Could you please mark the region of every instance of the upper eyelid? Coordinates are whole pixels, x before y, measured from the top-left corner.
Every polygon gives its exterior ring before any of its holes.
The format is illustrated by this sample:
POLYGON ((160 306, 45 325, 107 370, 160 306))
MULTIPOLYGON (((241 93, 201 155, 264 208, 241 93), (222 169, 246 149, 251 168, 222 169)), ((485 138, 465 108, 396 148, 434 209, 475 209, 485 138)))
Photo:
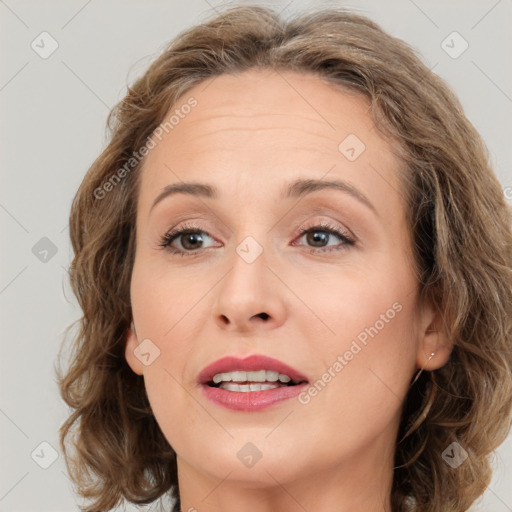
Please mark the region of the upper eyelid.
MULTIPOLYGON (((208 225, 220 223, 220 229, 231 232, 233 231, 226 223, 222 216, 215 213, 210 209, 206 211, 194 209, 189 211, 188 209, 172 216, 170 211, 162 219, 168 218, 173 218, 177 227, 182 223, 207 223, 208 225)), ((319 205, 315 205, 306 207, 304 212, 298 214, 294 222, 298 222, 299 225, 303 225, 314 217, 333 217, 332 222, 344 225, 341 220, 334 220, 335 217, 352 217, 353 215, 350 209, 347 211, 345 208, 332 206, 328 204, 319 205)), ((286 220, 290 212, 286 212, 285 214, 278 217, 276 222, 271 223, 269 231, 274 229, 281 223, 290 224, 286 220)))
MULTIPOLYGON (((354 209, 351 203, 337 202, 328 199, 320 203, 318 199, 310 198, 306 198, 298 208, 299 212, 297 218, 301 224, 313 216, 332 216, 351 217, 355 214, 359 219, 361 215, 359 209, 354 209)), ((192 208, 179 208, 179 212, 173 215, 172 209, 164 209, 158 215, 158 219, 162 214, 162 218, 173 216, 177 224, 181 222, 209 222, 219 223, 225 231, 232 231, 222 213, 218 213, 213 209, 203 204, 192 208), (188 218, 193 215, 196 218, 188 218)), ((271 223, 271 230, 286 220, 290 212, 290 209, 282 214, 277 214, 276 221, 271 223)))
MULTIPOLYGON (((317 228, 330 229, 335 229, 339 231, 345 231, 350 234, 352 234, 352 230, 348 228, 344 224, 339 221, 321 219, 323 220, 305 220, 298 223, 298 227, 294 230, 298 232, 305 229, 317 228)), ((180 222, 174 227, 169 229, 164 233, 167 234, 173 232, 186 230, 202 232, 212 236, 209 231, 210 227, 201 226, 200 223, 208 221, 198 220, 190 220, 186 221, 180 222)))
MULTIPOLYGON (((358 237, 353 234, 351 230, 342 225, 338 222, 333 221, 319 220, 314 221, 310 219, 309 223, 305 221, 299 224, 296 235, 301 237, 305 235, 307 231, 315 231, 313 230, 330 232, 331 234, 354 242, 358 240, 358 237)), ((210 234, 207 228, 202 227, 195 221, 188 221, 169 230, 161 237, 162 240, 167 238, 173 240, 169 244, 180 238, 179 237, 189 232, 198 233, 204 233, 213 240, 216 241, 215 237, 210 234)))

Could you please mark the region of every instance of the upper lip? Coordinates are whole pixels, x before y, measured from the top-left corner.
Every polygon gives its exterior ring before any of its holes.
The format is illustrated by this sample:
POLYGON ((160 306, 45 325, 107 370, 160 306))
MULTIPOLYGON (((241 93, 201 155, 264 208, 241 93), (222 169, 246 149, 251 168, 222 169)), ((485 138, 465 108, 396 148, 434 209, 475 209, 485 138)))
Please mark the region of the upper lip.
POLYGON ((249 371, 268 370, 287 375, 296 383, 308 381, 307 377, 302 374, 297 370, 276 359, 262 355, 252 355, 244 359, 232 356, 225 357, 218 360, 205 367, 199 374, 197 379, 200 384, 206 384, 212 381, 215 375, 221 373, 226 373, 236 371, 249 371))

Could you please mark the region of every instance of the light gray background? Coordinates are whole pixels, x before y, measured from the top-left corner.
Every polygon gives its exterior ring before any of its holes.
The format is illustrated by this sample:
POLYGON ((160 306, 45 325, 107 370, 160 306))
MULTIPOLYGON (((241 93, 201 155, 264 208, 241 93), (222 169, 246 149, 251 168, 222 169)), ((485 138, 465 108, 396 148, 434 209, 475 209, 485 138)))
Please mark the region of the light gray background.
MULTIPOLYGON (((64 467, 62 455, 46 470, 37 465, 51 462, 52 449, 39 443, 46 442, 58 449, 58 429, 67 414, 55 384, 53 366, 65 327, 81 315, 67 282, 66 269, 72 259, 67 227, 71 199, 89 166, 105 145, 105 120, 110 108, 125 95, 127 83, 131 83, 174 35, 208 16, 221 2, 210 0, 164 1, 129 1, 71 0, 49 2, 0 0, 0 46, 1 50, 0 91, 1 162, 0 217, 2 244, 0 271, 1 342, 0 435, 0 511, 66 511, 79 509, 64 467), (48 59, 42 59, 30 46, 43 30, 49 32, 60 46, 48 59), (44 236, 51 240, 58 253, 48 253, 46 262, 39 259, 32 249, 44 236)), ((427 63, 456 90, 468 115, 487 143, 507 198, 512 199, 511 147, 512 101, 512 72, 510 63, 512 0, 448 1, 396 0, 392 1, 350 1, 341 3, 366 13, 394 35, 401 37, 419 50, 427 63), (455 30, 470 46, 458 59, 447 54, 440 44, 455 30)), ((512 436, 495 455, 497 469, 492 484, 476 509, 497 512, 512 511, 512 436)), ((288 15, 312 3, 298 0, 273 2, 288 15)), ((461 50, 463 41, 457 36, 446 41, 455 53, 461 50)))

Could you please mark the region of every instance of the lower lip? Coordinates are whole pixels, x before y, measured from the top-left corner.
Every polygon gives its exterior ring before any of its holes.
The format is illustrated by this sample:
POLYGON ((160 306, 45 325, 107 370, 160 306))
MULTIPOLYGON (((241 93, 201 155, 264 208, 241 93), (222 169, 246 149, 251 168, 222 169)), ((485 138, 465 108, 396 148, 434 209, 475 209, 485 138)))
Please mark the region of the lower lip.
POLYGON ((308 385, 305 383, 292 386, 284 386, 268 390, 243 392, 230 391, 205 385, 201 385, 207 398, 216 404, 232 410, 243 411, 259 411, 268 408, 275 404, 294 397, 298 395, 308 385))

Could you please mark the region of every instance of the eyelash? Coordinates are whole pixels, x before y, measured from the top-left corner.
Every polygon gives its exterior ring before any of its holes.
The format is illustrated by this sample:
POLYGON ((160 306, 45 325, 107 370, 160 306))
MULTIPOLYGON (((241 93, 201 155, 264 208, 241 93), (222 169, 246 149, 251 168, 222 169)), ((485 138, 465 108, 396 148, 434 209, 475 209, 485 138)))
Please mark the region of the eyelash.
MULTIPOLYGON (((310 253, 323 253, 344 250, 346 245, 351 246, 355 244, 355 240, 346 234, 342 232, 335 226, 327 222, 325 222, 306 228, 299 228, 299 238, 311 232, 320 231, 339 237, 343 242, 341 247, 329 248, 312 248, 310 253)), ((172 254, 183 256, 196 256, 200 250, 192 251, 183 251, 179 249, 172 248, 170 244, 181 235, 188 234, 194 234, 201 233, 208 234, 196 225, 186 224, 181 227, 170 231, 161 237, 159 244, 161 248, 166 250, 172 254)))

